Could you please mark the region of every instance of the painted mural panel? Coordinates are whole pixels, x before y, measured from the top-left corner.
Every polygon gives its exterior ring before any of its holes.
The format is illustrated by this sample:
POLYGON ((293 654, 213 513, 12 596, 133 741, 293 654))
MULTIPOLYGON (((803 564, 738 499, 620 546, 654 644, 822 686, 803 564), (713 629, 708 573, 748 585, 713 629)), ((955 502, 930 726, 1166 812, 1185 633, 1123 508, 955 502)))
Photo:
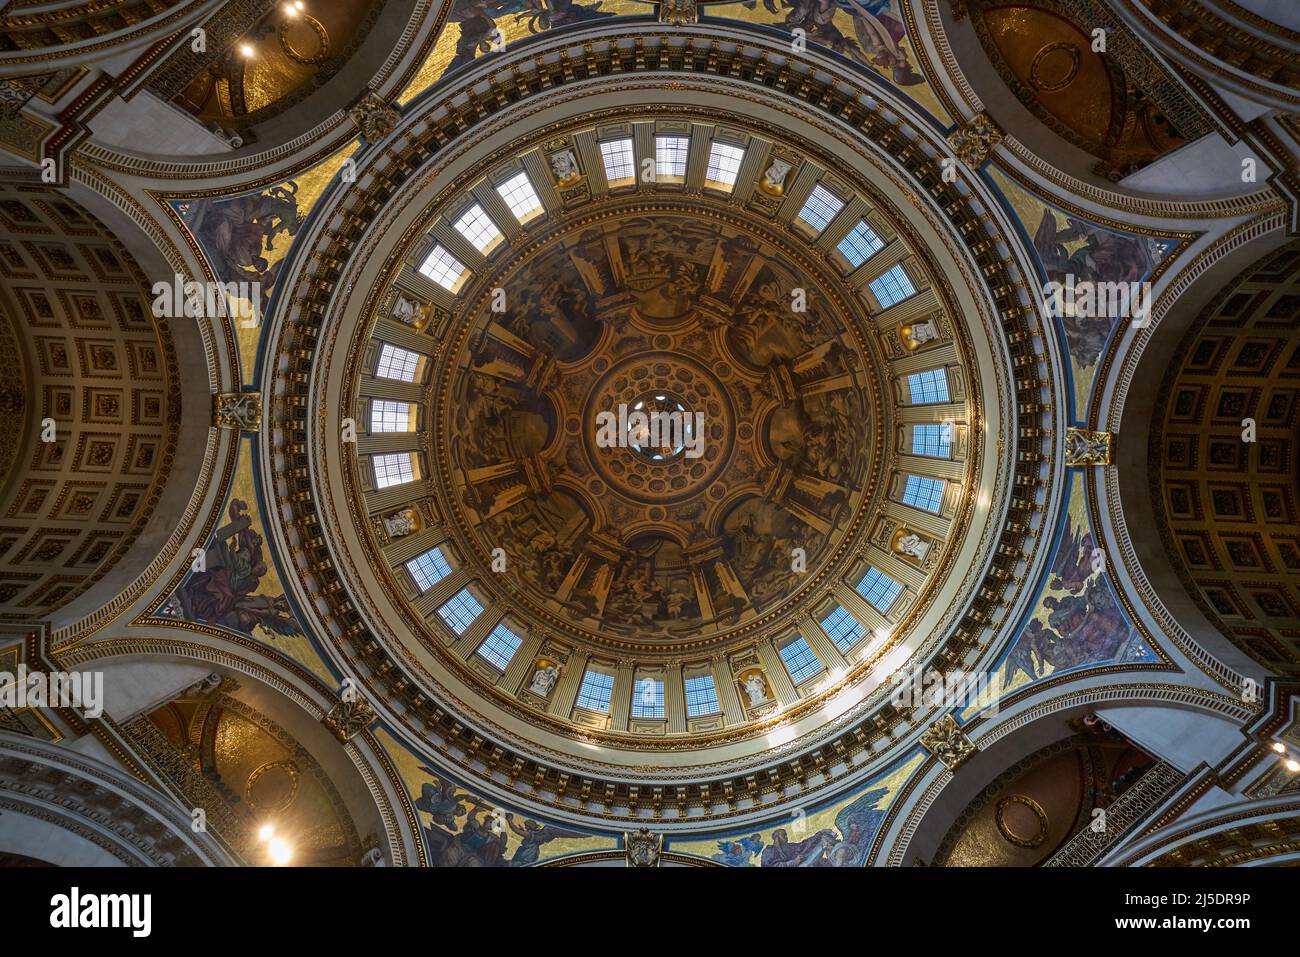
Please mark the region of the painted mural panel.
POLYGON ((670 839, 668 846, 674 852, 702 857, 724 866, 753 867, 857 867, 867 865, 872 844, 895 798, 912 773, 923 763, 925 755, 918 751, 888 769, 848 797, 810 812, 798 813, 779 823, 706 838, 680 840, 670 839))
MULTIPOLYGON (((1071 472, 1067 514, 1036 607, 998 665, 996 688, 1005 694, 1062 671, 1113 663, 1152 663, 1160 660, 1118 603, 1114 585, 1104 566, 1104 553, 1097 547, 1087 508, 1087 497, 1080 475, 1071 472)), ((964 719, 982 710, 978 703, 965 710, 964 719)))
POLYGON ((654 11, 653 7, 635 0, 536 0, 453 0, 446 22, 436 44, 414 78, 400 96, 398 102, 403 106, 440 80, 445 74, 478 58, 502 51, 521 39, 563 26, 607 19, 620 15, 645 15, 654 11))
POLYGON ((995 170, 989 175, 1002 191, 1012 211, 1016 214, 1038 257, 1047 283, 1057 283, 1076 292, 1062 295, 1058 327, 1070 358, 1074 422, 1084 421, 1099 362, 1112 335, 1124 321, 1142 321, 1144 288, 1159 265, 1172 253, 1178 242, 1108 229, 1067 214, 1045 203, 995 170))
MULTIPOLYGON (((745 0, 737 3, 709 3, 700 10, 702 19, 717 17, 768 25, 791 35, 791 39, 826 48, 869 69, 906 94, 946 126, 951 120, 922 74, 899 0, 745 0)), ((649 0, 461 0, 454 0, 438 42, 398 100, 404 106, 440 80, 444 75, 472 61, 502 50, 529 36, 564 26, 605 20, 618 16, 655 17, 657 6, 649 0)))
POLYGON ((710 4, 704 11, 705 17, 721 17, 768 25, 791 35, 791 40, 825 48, 871 70, 907 96, 946 126, 952 122, 924 76, 915 52, 915 42, 909 34, 900 0, 744 0, 736 3, 710 4))
POLYGON ((267 308, 292 244, 316 203, 339 174, 349 156, 358 148, 355 140, 324 161, 284 181, 261 189, 228 196, 172 200, 173 210, 201 248, 213 274, 220 283, 235 284, 239 292, 226 298, 231 316, 246 317, 235 323, 244 381, 252 381, 258 342, 267 308))
POLYGON ((619 840, 612 835, 598 835, 537 820, 470 792, 430 767, 381 727, 376 733, 406 785, 420 823, 431 866, 454 867, 524 867, 579 853, 617 849, 619 840))
POLYGON ((154 613, 156 617, 169 621, 201 624, 267 642, 332 684, 336 680, 303 629, 289 603, 265 529, 255 485, 251 437, 241 440, 239 459, 221 519, 179 586, 154 613))

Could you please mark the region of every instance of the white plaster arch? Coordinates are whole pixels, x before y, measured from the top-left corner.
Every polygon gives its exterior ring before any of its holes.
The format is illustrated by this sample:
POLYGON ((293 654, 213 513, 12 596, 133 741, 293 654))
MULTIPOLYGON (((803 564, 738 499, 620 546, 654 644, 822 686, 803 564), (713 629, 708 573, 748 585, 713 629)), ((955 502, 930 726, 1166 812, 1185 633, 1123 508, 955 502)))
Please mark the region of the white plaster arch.
POLYGON ((994 716, 972 722, 965 730, 978 750, 954 772, 935 760, 929 760, 909 783, 906 795, 887 817, 876 864, 906 866, 930 858, 952 824, 979 792, 1009 767, 1049 745, 1075 734, 1070 722, 1089 713, 1132 705, 1143 708, 1143 720, 1158 724, 1173 710, 1226 733, 1243 724, 1251 712, 1225 696, 1183 686, 1154 675, 1129 674, 1119 676, 1093 675, 1079 679, 1077 686, 1049 698, 1039 693, 1015 697, 994 716))

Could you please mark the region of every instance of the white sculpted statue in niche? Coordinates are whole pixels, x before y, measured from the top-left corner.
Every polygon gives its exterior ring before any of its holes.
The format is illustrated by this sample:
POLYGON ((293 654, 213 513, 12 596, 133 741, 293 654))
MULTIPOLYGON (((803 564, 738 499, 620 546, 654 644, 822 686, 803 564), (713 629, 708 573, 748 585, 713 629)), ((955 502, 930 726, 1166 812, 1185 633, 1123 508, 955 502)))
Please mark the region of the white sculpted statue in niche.
POLYGON ((410 534, 416 530, 417 522, 410 511, 401 511, 388 516, 383 519, 385 529, 388 535, 392 538, 402 537, 410 534))
POLYGON ((909 532, 899 537, 895 546, 898 552, 915 558, 919 561, 924 561, 931 544, 913 532, 909 532))
POLYGON ((745 679, 745 689, 752 707, 764 703, 767 699, 766 687, 762 676, 757 673, 752 673, 745 679))
POLYGON ((773 158, 762 179, 761 186, 767 193, 780 194, 783 190, 784 180, 792 168, 790 163, 778 158, 773 158))
POLYGON ((914 348, 939 338, 939 332, 936 324, 933 319, 928 319, 910 326, 906 334, 906 338, 909 344, 914 348))
POLYGON ((576 157, 571 150, 564 150, 550 155, 550 161, 553 172, 560 184, 566 184, 580 177, 580 173, 576 157))
POLYGON ((409 325, 418 327, 425 317, 425 309, 418 302, 408 299, 399 293, 395 298, 392 309, 392 318, 409 325))
POLYGON ((552 665, 547 665, 534 672, 529 691, 542 697, 548 697, 558 678, 558 670, 552 665))

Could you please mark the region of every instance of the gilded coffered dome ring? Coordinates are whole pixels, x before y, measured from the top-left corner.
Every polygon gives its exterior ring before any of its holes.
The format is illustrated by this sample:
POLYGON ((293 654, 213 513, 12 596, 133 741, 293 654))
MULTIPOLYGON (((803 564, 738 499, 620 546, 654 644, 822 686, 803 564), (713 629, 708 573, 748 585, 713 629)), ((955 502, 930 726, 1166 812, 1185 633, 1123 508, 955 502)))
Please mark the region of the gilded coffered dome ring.
MULTIPOLYGON (((693 657, 718 685, 758 678, 762 693, 738 698, 745 724, 773 715, 791 638, 812 652, 818 639, 876 649, 840 664, 840 678, 866 670, 899 645, 946 579, 975 502, 959 492, 983 451, 977 374, 970 372, 968 331, 955 321, 928 251, 908 239, 887 200, 819 165, 805 164, 835 201, 858 199, 867 250, 887 244, 905 282, 928 302, 885 330, 870 314, 889 312, 885 289, 846 280, 866 262, 852 246, 819 248, 812 224, 772 216, 781 204, 741 206, 719 184, 694 190, 672 179, 565 195, 554 157, 569 153, 581 177, 592 176, 579 143, 690 142, 698 123, 625 108, 608 114, 610 122, 556 129, 544 145, 515 143, 515 161, 527 177, 529 154, 546 160, 561 202, 513 242, 503 232, 473 273, 454 254, 454 224, 479 219, 483 183, 519 183, 482 169, 458 182, 463 194, 430 205, 394 254, 372 300, 381 304, 348 353, 372 357, 353 369, 356 387, 347 400, 367 437, 344 464, 371 503, 393 488, 407 489, 395 512, 353 509, 356 530, 410 634, 473 682, 510 667, 497 640, 541 636, 537 660, 554 661, 591 689, 628 675, 655 700, 644 720, 618 727, 615 694, 579 694, 569 714, 555 715, 553 695, 519 689, 541 721, 570 720, 593 730, 668 734, 668 683, 685 685, 693 657), (699 414, 698 455, 649 460, 628 444, 622 422, 647 400, 699 414), (394 318, 442 344, 412 385, 425 386, 419 402, 403 402, 382 365, 394 318), (903 405, 914 423, 940 427, 942 454, 919 455, 903 405), (424 512, 428 527, 413 537, 393 518, 424 512), (841 620, 846 601, 858 607, 846 636, 819 622, 841 620), (612 448, 600 441, 602 414, 613 420, 612 448)), ((796 695, 817 697, 839 683, 791 673, 796 695)), ((761 145, 734 114, 726 134, 747 148, 761 145)), ((778 156, 804 158, 788 141, 772 140, 764 174, 778 156)), ((717 732, 722 714, 690 721, 679 732, 717 732)))
MULTIPOLYGON (((775 92, 684 78, 670 90, 632 76, 543 92, 465 129, 429 105, 410 111, 373 169, 360 165, 355 195, 342 190, 315 223, 317 249, 287 272, 284 310, 273 319, 284 376, 269 399, 267 467, 301 579, 292 582, 331 639, 348 645, 378 699, 393 688, 416 725, 447 708, 540 766, 641 777, 650 750, 665 779, 705 767, 725 775, 848 730, 888 697, 880 682, 915 655, 931 656, 955 634, 970 652, 1015 609, 1026 553, 997 548, 1032 533, 1053 503, 1046 455, 1017 455, 1015 400, 1026 401, 1036 427, 1050 408, 1052 361, 1032 358, 1045 342, 1015 330, 1036 318, 1011 282, 987 287, 1013 265, 995 241, 965 238, 878 143, 902 150, 906 141, 862 135, 775 92), (643 403, 702 419, 700 457, 688 456, 684 432, 646 457, 616 412, 643 403), (598 412, 614 412, 610 448, 597 443, 598 412), (792 588, 764 588, 763 578, 778 567, 792 588), (1010 592, 1002 606, 985 606, 987 595, 1010 592), (356 441, 339 440, 349 419, 356 441)), ((987 234, 988 206, 968 194, 950 207, 987 234)))

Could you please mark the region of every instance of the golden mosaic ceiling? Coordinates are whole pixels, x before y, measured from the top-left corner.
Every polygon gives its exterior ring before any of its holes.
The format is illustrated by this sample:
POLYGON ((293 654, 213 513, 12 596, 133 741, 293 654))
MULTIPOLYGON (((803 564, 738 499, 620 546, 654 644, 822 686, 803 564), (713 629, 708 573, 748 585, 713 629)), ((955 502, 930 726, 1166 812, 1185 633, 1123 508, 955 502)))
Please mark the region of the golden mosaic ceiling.
POLYGON ((1027 867, 1040 866, 1096 821, 1154 762, 1153 758, 1114 732, 1104 731, 1094 722, 1089 728, 1035 752, 1005 770, 969 803, 945 836, 930 863, 934 866, 981 867, 1027 867))
POLYGON ((382 12, 382 5, 373 0, 363 3, 288 3, 273 5, 252 23, 231 23, 242 32, 232 49, 202 64, 173 102, 205 122, 243 128, 266 120, 299 103, 335 75, 357 51, 382 12))
MULTIPOLYGON (((1036 3, 1005 4, 988 0, 977 0, 971 4, 972 22, 995 68, 1025 107, 1062 137, 1102 160, 1097 171, 1114 179, 1123 177, 1183 144, 1185 133, 1176 128, 1145 86, 1152 82, 1152 71, 1134 75, 1135 57, 1118 55, 1123 51, 1098 49, 1094 22, 1079 15, 1087 6, 1067 0, 1042 0, 1036 3)), ((1120 36, 1111 42, 1122 46, 1120 36)))

